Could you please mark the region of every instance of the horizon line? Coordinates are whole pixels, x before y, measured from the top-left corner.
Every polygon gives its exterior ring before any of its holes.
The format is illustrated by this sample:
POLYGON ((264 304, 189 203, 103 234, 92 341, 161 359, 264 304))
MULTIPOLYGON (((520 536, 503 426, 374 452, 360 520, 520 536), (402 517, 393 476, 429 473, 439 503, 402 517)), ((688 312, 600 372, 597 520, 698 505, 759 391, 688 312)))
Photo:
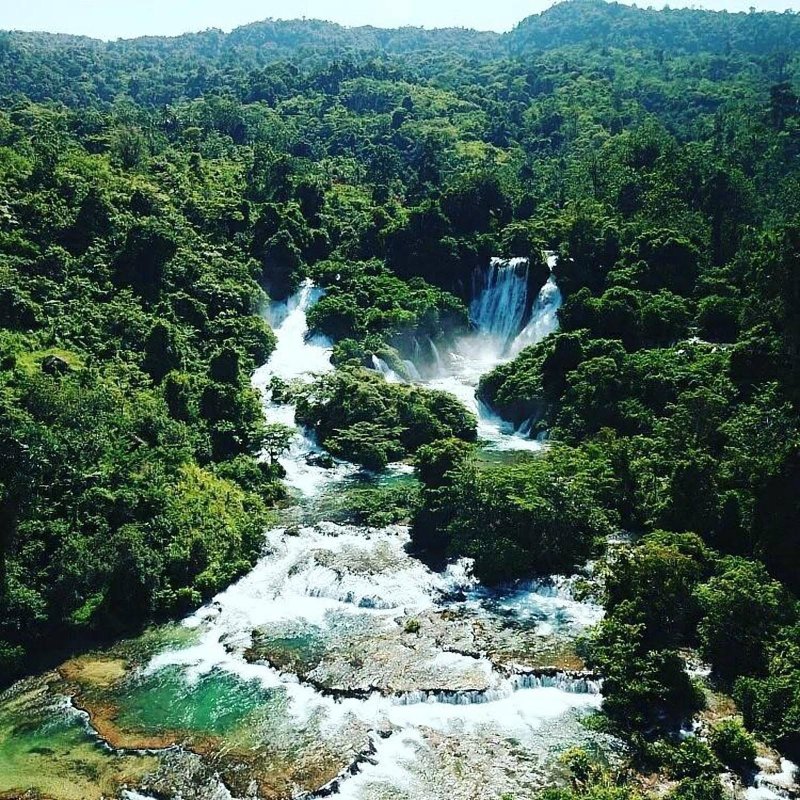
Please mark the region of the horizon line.
MULTIPOLYGON (((128 36, 105 37, 94 35, 42 29, 0 28, 0 34, 36 34, 81 39, 110 44, 148 39, 177 39, 216 32, 227 36, 239 30, 266 23, 319 23, 338 27, 345 30, 360 30, 369 29, 383 31, 417 30, 431 32, 456 30, 500 37, 507 35, 528 19, 542 16, 557 6, 583 2, 592 2, 592 0, 554 0, 546 8, 523 17, 510 27, 502 30, 479 28, 462 25, 429 26, 411 23, 402 25, 388 26, 370 23, 349 24, 319 17, 265 17, 229 27, 212 26, 175 33, 147 33, 128 36)), ((799 14, 800 10, 787 5, 782 11, 771 9, 759 9, 754 6, 747 10, 731 10, 705 7, 694 0, 676 3, 665 0, 659 4, 642 5, 633 0, 595 0, 605 5, 622 5, 644 12, 683 11, 699 11, 716 15, 746 16, 751 14, 770 15, 799 14)))

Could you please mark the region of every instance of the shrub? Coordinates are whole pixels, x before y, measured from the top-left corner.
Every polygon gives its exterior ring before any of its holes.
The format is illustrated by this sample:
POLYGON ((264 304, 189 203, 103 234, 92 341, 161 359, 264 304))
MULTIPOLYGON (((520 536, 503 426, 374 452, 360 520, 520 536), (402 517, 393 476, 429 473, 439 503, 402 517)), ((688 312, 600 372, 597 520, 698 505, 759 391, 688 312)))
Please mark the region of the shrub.
POLYGON ((745 772, 753 767, 757 753, 757 749, 753 738, 745 729, 740 720, 736 719, 727 719, 714 726, 709 734, 709 742, 713 751, 725 765, 737 772, 745 772))

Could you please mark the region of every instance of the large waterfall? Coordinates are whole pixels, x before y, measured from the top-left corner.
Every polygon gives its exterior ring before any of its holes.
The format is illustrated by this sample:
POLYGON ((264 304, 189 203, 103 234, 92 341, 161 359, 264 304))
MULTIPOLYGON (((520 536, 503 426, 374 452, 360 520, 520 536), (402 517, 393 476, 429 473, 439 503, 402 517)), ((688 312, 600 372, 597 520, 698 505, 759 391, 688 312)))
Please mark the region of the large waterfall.
POLYGON ((487 270, 478 269, 472 283, 474 298, 470 306, 470 318, 481 333, 497 340, 501 346, 506 346, 523 327, 530 309, 529 294, 529 277, 530 265, 528 259, 516 258, 508 260, 493 257, 487 270))
POLYGON ((538 342, 558 327, 557 313, 563 299, 552 272, 556 258, 551 251, 545 254, 552 274, 535 295, 531 279, 531 264, 526 258, 503 259, 495 258, 484 269, 477 272, 473 281, 474 296, 470 306, 470 316, 475 332, 456 341, 445 358, 437 353, 433 375, 426 383, 429 387, 447 391, 455 395, 478 416, 478 432, 481 439, 493 449, 500 450, 536 449, 540 444, 529 438, 529 426, 518 430, 498 417, 476 398, 476 389, 481 376, 515 355, 525 347, 538 342))
POLYGON ((477 271, 473 281, 474 296, 470 306, 470 319, 482 336, 494 341, 500 355, 514 355, 526 346, 536 343, 558 328, 557 313, 562 301, 561 293, 552 274, 555 258, 554 253, 547 253, 551 274, 545 285, 538 290, 538 295, 534 296, 531 290, 530 262, 527 258, 492 259, 487 269, 477 271))

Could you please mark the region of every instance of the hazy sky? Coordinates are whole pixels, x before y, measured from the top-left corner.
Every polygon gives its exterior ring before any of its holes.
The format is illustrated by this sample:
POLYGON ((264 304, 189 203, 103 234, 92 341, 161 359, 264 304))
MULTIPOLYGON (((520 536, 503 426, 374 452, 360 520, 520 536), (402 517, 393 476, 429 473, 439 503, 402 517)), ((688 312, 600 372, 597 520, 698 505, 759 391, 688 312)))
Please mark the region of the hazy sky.
MULTIPOLYGON (((524 17, 542 10, 551 4, 551 0, 0 0, 0 29, 41 30, 88 35, 107 39, 151 34, 172 35, 214 27, 225 29, 270 17, 287 18, 309 17, 332 20, 347 25, 369 24, 386 27, 405 25, 422 25, 427 27, 460 26, 499 31, 508 30, 524 17)), ((673 0, 671 6, 692 5, 718 9, 747 10, 750 6, 781 11, 789 7, 797 8, 800 0, 702 0, 692 3, 673 0)), ((663 6, 663 0, 640 0, 640 5, 663 6)))

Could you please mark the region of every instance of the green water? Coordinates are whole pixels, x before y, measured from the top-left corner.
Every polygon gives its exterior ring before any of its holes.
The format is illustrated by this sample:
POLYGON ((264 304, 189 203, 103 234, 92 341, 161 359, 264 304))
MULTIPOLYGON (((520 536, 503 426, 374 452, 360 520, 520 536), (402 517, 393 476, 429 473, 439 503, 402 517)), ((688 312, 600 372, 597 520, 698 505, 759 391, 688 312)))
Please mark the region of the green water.
POLYGON ((255 661, 264 659, 281 671, 297 674, 307 673, 320 663, 327 649, 326 641, 322 630, 318 626, 300 627, 296 624, 286 625, 272 625, 269 630, 255 631, 253 645, 249 654, 249 659, 255 661))
POLYGON ((276 694, 283 696, 283 689, 266 689, 259 681, 244 681, 229 673, 214 671, 198 677, 196 681, 187 681, 182 666, 170 666, 145 676, 132 678, 108 697, 119 709, 116 722, 121 728, 146 734, 156 734, 165 731, 180 731, 197 735, 224 736, 239 728, 257 710, 264 710, 276 704, 276 694))
POLYGON ((69 800, 94 800, 117 795, 119 787, 138 783, 158 766, 157 759, 147 756, 113 754, 94 739, 87 731, 83 718, 67 707, 65 699, 52 693, 46 680, 32 679, 15 686, 14 690, 0 695, 0 794, 14 796, 17 791, 30 790, 43 796, 69 800))
POLYGON ((542 451, 516 450, 495 450, 484 448, 479 448, 476 453, 477 461, 479 465, 495 466, 512 466, 534 460, 541 457, 542 451))
POLYGON ((388 525, 409 522, 416 504, 420 487, 419 481, 411 474, 393 470, 378 474, 362 472, 351 478, 334 484, 304 508, 303 521, 310 524, 324 520, 344 524, 348 523, 373 527, 383 527, 388 525))

